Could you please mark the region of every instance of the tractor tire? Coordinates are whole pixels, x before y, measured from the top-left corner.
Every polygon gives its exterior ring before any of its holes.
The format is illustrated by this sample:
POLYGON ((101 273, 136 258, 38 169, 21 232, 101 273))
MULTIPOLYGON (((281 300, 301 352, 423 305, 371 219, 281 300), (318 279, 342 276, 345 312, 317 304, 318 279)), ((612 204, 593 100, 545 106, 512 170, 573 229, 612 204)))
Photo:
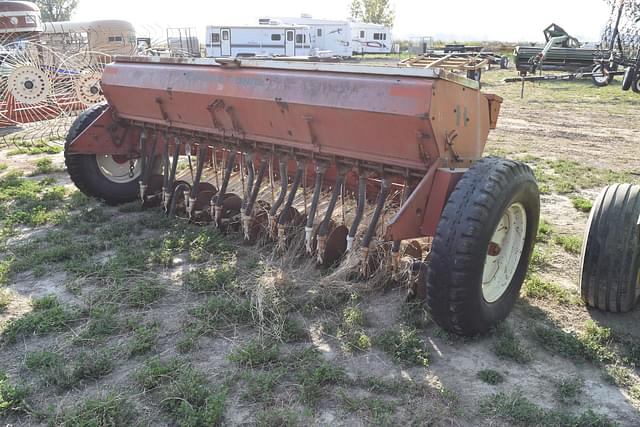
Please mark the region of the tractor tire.
POLYGON ((78 189, 87 196, 104 200, 108 205, 115 205, 136 200, 139 196, 139 183, 140 172, 139 162, 135 162, 137 166, 132 177, 129 171, 129 161, 112 156, 104 155, 76 154, 69 153, 68 149, 71 143, 104 112, 108 104, 99 104, 91 107, 78 116, 72 125, 66 137, 64 154, 66 166, 71 179, 78 189))
POLYGON ((608 73, 609 69, 608 65, 604 64, 598 64, 594 66, 592 72, 594 75, 592 75, 592 81, 595 86, 600 87, 605 87, 609 85, 613 80, 614 76, 611 74, 599 76, 594 76, 597 74, 608 73))
POLYGON ((585 234, 581 258, 580 293, 583 300, 588 306, 609 312, 627 312, 634 308, 640 295, 640 281, 638 275, 640 264, 640 242, 638 226, 638 220, 640 216, 640 185, 614 184, 604 189, 598 197, 591 211, 585 234))
POLYGON ((636 74, 635 67, 631 66, 633 67, 630 67, 626 68, 624 76, 622 82, 622 89, 623 91, 627 91, 631 88, 633 84, 636 79, 636 74))
POLYGON ((633 77, 631 88, 634 93, 640 94, 640 76, 637 74, 635 74, 634 79, 633 77))
POLYGON ((525 277, 535 241, 540 213, 540 200, 538 187, 532 170, 525 164, 493 157, 487 157, 477 162, 464 174, 449 197, 436 230, 426 284, 426 302, 433 319, 442 328, 461 335, 472 336, 486 332, 508 316, 514 305, 525 277))

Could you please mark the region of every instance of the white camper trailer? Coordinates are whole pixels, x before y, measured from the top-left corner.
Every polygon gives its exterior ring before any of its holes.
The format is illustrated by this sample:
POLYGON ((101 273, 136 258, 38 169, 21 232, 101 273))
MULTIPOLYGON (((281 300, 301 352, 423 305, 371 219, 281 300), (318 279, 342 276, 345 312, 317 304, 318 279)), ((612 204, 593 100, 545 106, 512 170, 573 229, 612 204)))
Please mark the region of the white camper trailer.
POLYGON ((245 26, 207 26, 206 33, 207 40, 206 45, 206 57, 266 56, 310 56, 311 52, 310 35, 310 27, 300 25, 286 25, 277 23, 267 25, 245 26))
POLYGON ((386 54, 391 53, 393 44, 391 38, 391 31, 389 27, 379 24, 375 24, 353 21, 349 21, 352 35, 352 45, 354 54, 368 54, 379 53, 386 54))
POLYGON ((310 27, 310 33, 311 47, 319 51, 324 51, 331 54, 332 56, 351 57, 353 53, 353 49, 351 45, 352 36, 349 21, 313 19, 311 15, 303 14, 298 18, 285 17, 271 18, 264 18, 259 20, 260 24, 266 24, 274 21, 289 24, 304 25, 310 27))

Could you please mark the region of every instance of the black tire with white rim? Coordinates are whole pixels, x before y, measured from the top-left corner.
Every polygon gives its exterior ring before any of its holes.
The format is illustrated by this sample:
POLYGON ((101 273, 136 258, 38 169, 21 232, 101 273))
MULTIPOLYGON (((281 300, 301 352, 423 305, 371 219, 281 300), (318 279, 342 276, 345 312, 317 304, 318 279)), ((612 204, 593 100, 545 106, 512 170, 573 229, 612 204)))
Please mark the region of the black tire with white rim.
POLYGON ((525 164, 493 157, 488 157, 478 161, 463 175, 448 200, 438 225, 430 256, 429 272, 426 283, 426 300, 433 319, 444 329, 463 335, 474 335, 488 331, 509 314, 517 298, 526 274, 530 257, 533 250, 539 220, 540 208, 539 190, 532 170, 525 164))
POLYGON ((139 180, 141 173, 141 163, 137 160, 131 161, 124 156, 106 155, 74 154, 68 152, 69 145, 89 126, 100 116, 107 107, 107 104, 98 104, 86 110, 75 120, 68 133, 65 144, 65 162, 70 176, 75 185, 87 196, 102 199, 108 204, 113 205, 133 201, 139 197, 139 180))
POLYGON ((607 312, 627 312, 634 308, 640 296, 640 281, 638 275, 640 268, 640 232, 638 224, 640 216, 640 185, 614 184, 604 189, 598 197, 591 211, 584 239, 581 258, 580 294, 587 305, 607 312))
POLYGON ((609 66, 605 64, 598 64, 593 67, 592 73, 592 80, 595 86, 600 87, 604 87, 609 85, 613 80, 614 76, 609 71, 609 66))
POLYGON ((640 76, 636 73, 633 78, 631 88, 634 93, 639 93, 640 95, 640 76))
POLYGON ((631 88, 633 84, 636 79, 636 73, 635 68, 636 67, 633 66, 626 68, 624 76, 622 82, 622 89, 623 91, 627 91, 631 88))

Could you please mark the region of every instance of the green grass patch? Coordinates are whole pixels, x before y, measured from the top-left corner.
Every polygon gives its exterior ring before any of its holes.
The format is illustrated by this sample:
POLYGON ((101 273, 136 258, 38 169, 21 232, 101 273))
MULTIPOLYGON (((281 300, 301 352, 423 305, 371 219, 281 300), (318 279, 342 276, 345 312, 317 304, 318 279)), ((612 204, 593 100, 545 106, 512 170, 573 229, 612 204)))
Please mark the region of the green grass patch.
POLYGON ((532 356, 530 351, 525 348, 520 340, 506 324, 502 324, 497 330, 497 338, 493 346, 494 353, 499 357, 505 359, 509 359, 521 364, 526 364, 532 361, 532 356))
POLYGON ((51 143, 50 140, 42 139, 28 141, 20 140, 11 141, 16 147, 6 152, 8 156, 22 155, 57 154, 63 152, 63 146, 61 145, 51 143))
POLYGON ((568 377, 560 378, 553 381, 554 389, 554 395, 562 404, 570 404, 579 403, 578 397, 584 392, 584 380, 578 377, 570 376, 568 377))
POLYGON ((184 284, 187 289, 196 292, 218 292, 223 290, 231 285, 235 279, 236 275, 236 270, 228 265, 218 268, 197 268, 191 271, 184 276, 184 284))
POLYGON ((45 386, 54 386, 62 390, 68 390, 75 387, 83 381, 94 381, 99 379, 112 372, 114 367, 113 354, 109 351, 89 352, 83 351, 75 357, 68 359, 59 354, 46 350, 27 353, 25 360, 25 366, 31 371, 37 374, 45 386))
POLYGON ((0 287, 0 314, 5 312, 9 306, 12 300, 12 296, 11 292, 7 289, 1 289, 0 287))
POLYGON ((225 387, 217 387, 210 384, 205 375, 185 362, 174 359, 164 362, 155 358, 150 360, 134 375, 138 383, 145 391, 151 391, 164 411, 171 416, 177 425, 186 426, 216 426, 222 424, 224 407, 227 396, 227 391, 225 387))
POLYGON ((572 305, 580 305, 582 302, 578 295, 574 294, 557 284, 545 281, 536 275, 532 275, 525 280, 521 293, 523 296, 532 299, 546 301, 550 301, 558 304, 567 306, 572 305))
POLYGON ((614 426, 617 424, 603 415, 597 414, 590 410, 579 415, 575 415, 567 411, 553 410, 547 410, 533 403, 518 393, 499 393, 482 402, 480 413, 485 416, 502 418, 512 425, 523 426, 550 426, 567 427, 584 426, 603 427, 614 426))
POLYGON ((63 306, 55 296, 48 296, 32 301, 33 311, 10 321, 6 325, 1 337, 10 343, 15 343, 20 336, 25 336, 33 334, 38 335, 61 331, 65 329, 72 323, 78 320, 79 314, 78 310, 73 308, 63 306))
POLYGON ((297 412, 291 409, 285 408, 270 408, 272 409, 267 409, 258 413, 257 418, 257 425, 260 427, 292 427, 299 426, 299 417, 297 412))
POLYGON ((242 395, 242 399, 251 402, 257 402, 270 403, 274 401, 275 397, 275 391, 278 386, 287 373, 287 367, 279 367, 266 371, 246 371, 242 373, 242 378, 245 382, 245 386, 242 395))
POLYGON ((543 326, 539 326, 534 329, 534 335, 539 344, 551 352, 573 359, 578 358, 597 363, 605 363, 614 361, 616 357, 614 352, 611 349, 612 338, 610 329, 601 327, 591 320, 586 322, 584 332, 578 334, 571 332, 566 332, 556 328, 543 326))
POLYGON ((593 204, 594 203, 590 200, 580 196, 576 196, 571 198, 571 201, 575 209, 579 211, 584 213, 588 213, 591 211, 593 204))
POLYGON ((346 412, 357 414, 359 418, 363 418, 367 420, 370 425, 381 426, 393 426, 393 415, 395 414, 397 405, 391 401, 386 401, 382 399, 373 397, 356 397, 348 395, 344 390, 340 390, 339 397, 341 406, 346 412))
POLYGON ((486 383, 492 385, 496 385, 504 382, 504 376, 497 371, 489 369, 485 369, 478 372, 477 376, 481 380, 486 383))
POLYGON ((558 235, 554 237, 554 243, 562 247, 567 253, 574 254, 580 254, 582 246, 582 238, 578 236, 572 236, 558 235))
POLYGON ((0 171, 4 171, 8 169, 8 165, 5 163, 0 163, 0 171))
POLYGON ((241 366, 253 368, 268 366, 273 364, 278 361, 279 353, 278 345, 265 343, 258 340, 251 340, 247 344, 235 348, 228 357, 229 360, 241 366))
POLYGON ((252 322, 251 306, 250 301, 242 299, 236 299, 228 295, 216 295, 208 298, 205 303, 191 311, 191 315, 196 319, 196 325, 200 333, 212 333, 217 332, 223 329, 252 322))
POLYGON ((551 224, 547 222, 544 218, 541 218, 539 222, 537 237, 537 242, 548 242, 554 233, 554 230, 551 224))
POLYGON ((200 227, 190 224, 186 225, 179 221, 166 222, 166 217, 158 215, 159 219, 157 220, 152 216, 146 216, 142 218, 148 222, 141 224, 151 228, 157 226, 160 228, 168 228, 159 242, 159 248, 154 250, 151 254, 151 260, 153 264, 169 267, 173 266, 176 255, 186 253, 190 262, 197 263, 205 262, 211 260, 214 255, 218 259, 231 251, 232 247, 226 242, 221 234, 213 227, 200 227))
POLYGON ((133 326, 133 334, 127 346, 129 354, 133 356, 141 355, 146 353, 153 349, 157 345, 160 326, 158 323, 152 323, 150 324, 139 324, 133 326))
POLYGON ((429 353, 423 340, 418 337, 415 329, 400 328, 388 330, 384 332, 376 338, 374 342, 376 346, 390 355, 397 362, 422 366, 427 367, 429 364, 429 353))
POLYGON ((36 169, 29 175, 34 176, 43 175, 63 171, 63 169, 56 166, 54 166, 53 162, 50 158, 46 157, 40 159, 36 161, 36 169))
POLYGON ((135 421, 137 417, 137 412, 133 404, 126 395, 115 392, 111 392, 103 396, 89 398, 83 400, 72 407, 61 412, 50 420, 50 424, 54 425, 69 426, 76 426, 107 427, 135 425, 135 421))

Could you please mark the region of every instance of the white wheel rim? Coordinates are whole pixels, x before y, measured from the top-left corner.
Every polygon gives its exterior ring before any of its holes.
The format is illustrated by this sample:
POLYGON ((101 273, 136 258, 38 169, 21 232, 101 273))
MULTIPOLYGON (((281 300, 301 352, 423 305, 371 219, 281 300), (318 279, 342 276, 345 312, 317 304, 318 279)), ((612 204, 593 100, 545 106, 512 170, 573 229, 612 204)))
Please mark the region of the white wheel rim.
POLYGON ((527 216, 524 206, 520 203, 512 203, 505 211, 490 241, 484 266, 482 288, 483 296, 486 302, 493 303, 500 299, 508 289, 518 267, 524 249, 527 227, 527 216))
POLYGON ((141 175, 141 166, 139 161, 134 160, 133 172, 131 170, 129 161, 121 162, 115 161, 112 155, 96 155, 96 161, 101 174, 110 181, 119 184, 128 183, 136 180, 141 175))
POLYGON ((604 69, 600 68, 598 70, 594 70, 594 79, 599 83, 605 83, 608 79, 608 75, 606 74, 604 69))

